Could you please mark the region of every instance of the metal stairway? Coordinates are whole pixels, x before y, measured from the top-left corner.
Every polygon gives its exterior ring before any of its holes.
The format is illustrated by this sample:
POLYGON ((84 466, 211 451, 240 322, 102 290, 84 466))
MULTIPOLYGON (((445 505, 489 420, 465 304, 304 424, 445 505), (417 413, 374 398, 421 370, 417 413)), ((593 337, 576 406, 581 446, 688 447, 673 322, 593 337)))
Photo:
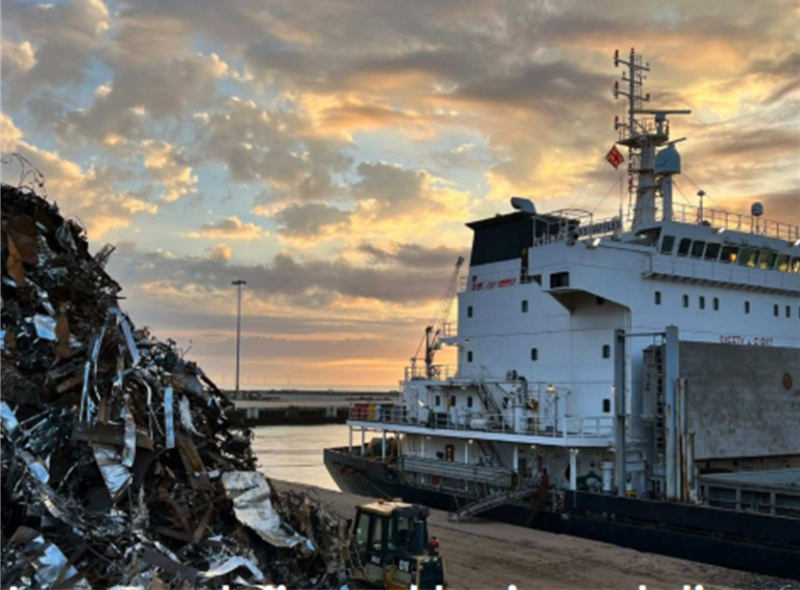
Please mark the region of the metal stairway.
POLYGON ((448 515, 448 519, 452 522, 461 522, 470 517, 482 513, 506 503, 525 498, 538 493, 540 489, 540 482, 537 482, 517 489, 495 492, 465 505, 452 512, 448 515))
POLYGON ((494 443, 488 440, 476 439, 479 447, 485 456, 489 458, 492 464, 497 467, 504 467, 502 459, 494 443))
POLYGON ((496 399, 488 383, 484 381, 479 381, 477 390, 478 395, 487 410, 488 413, 495 415, 502 415, 503 410, 498 404, 496 399))

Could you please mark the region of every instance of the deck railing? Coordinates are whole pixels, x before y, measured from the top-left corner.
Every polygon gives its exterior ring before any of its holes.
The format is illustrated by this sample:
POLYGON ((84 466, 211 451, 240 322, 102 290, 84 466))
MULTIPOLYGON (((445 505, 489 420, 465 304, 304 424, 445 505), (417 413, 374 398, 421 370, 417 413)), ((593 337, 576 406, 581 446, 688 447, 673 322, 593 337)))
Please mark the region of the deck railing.
POLYGON ((431 366, 429 375, 426 365, 422 362, 405 367, 405 381, 415 380, 446 381, 455 378, 458 372, 458 365, 435 365, 431 366))
MULTIPOLYGON (((722 230, 735 231, 785 240, 790 243, 800 240, 800 226, 768 219, 762 217, 706 208, 682 203, 672 203, 672 221, 694 225, 704 225, 722 230)), ((595 221, 592 214, 578 210, 559 210, 535 219, 547 226, 547 232, 534 240, 533 246, 536 247, 569 240, 593 239, 620 230, 626 231, 632 229, 632 220, 628 217, 621 221, 617 218, 599 221, 595 221)), ((664 219, 663 210, 659 206, 656 213, 656 219, 660 221, 664 219)))
POLYGON ((792 241, 800 239, 800 226, 780 222, 750 215, 745 215, 726 211, 703 208, 681 203, 673 204, 673 221, 691 224, 705 224, 711 227, 747 233, 792 241))
POLYGON ((590 416, 551 418, 533 416, 514 421, 511 411, 505 414, 490 414, 465 411, 451 412, 421 412, 428 415, 425 419, 420 418, 420 414, 412 415, 405 406, 394 404, 379 404, 355 403, 350 406, 349 420, 413 426, 428 428, 432 430, 449 430, 524 435, 555 438, 612 438, 614 433, 614 422, 611 416, 590 416))

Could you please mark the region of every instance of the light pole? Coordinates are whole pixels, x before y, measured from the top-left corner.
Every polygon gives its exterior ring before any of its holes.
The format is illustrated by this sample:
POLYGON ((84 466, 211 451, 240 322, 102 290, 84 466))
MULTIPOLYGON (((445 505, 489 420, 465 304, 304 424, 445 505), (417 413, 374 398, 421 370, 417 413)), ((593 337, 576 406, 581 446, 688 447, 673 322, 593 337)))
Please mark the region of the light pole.
POLYGON ((236 364, 235 387, 235 392, 238 398, 240 386, 240 345, 241 323, 241 306, 242 286, 247 284, 246 281, 240 279, 231 282, 237 287, 237 313, 236 336, 236 364))

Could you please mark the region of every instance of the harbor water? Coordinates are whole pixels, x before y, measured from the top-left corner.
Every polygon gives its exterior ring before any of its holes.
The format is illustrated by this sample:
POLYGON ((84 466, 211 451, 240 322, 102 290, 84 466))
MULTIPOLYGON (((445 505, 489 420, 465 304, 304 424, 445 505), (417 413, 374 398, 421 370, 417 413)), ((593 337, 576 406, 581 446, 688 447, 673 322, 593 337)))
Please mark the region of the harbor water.
POLYGON ((323 463, 323 448, 347 446, 348 442, 348 428, 344 424, 310 426, 267 426, 254 428, 253 448, 258 460, 258 468, 270 478, 309 485, 331 490, 338 491, 338 488, 328 473, 323 463))

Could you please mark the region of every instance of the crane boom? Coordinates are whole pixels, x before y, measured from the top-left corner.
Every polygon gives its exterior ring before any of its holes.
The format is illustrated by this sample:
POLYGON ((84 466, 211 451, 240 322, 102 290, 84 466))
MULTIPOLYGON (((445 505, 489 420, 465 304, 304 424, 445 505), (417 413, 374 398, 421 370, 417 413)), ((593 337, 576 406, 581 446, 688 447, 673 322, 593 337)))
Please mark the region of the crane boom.
POLYGON ((435 353, 441 346, 441 340, 445 325, 450 315, 457 290, 460 272, 465 260, 463 256, 459 256, 456 262, 452 273, 436 311, 429 321, 414 356, 411 360, 412 366, 416 366, 423 348, 427 379, 433 379, 434 375, 433 361, 435 353))

